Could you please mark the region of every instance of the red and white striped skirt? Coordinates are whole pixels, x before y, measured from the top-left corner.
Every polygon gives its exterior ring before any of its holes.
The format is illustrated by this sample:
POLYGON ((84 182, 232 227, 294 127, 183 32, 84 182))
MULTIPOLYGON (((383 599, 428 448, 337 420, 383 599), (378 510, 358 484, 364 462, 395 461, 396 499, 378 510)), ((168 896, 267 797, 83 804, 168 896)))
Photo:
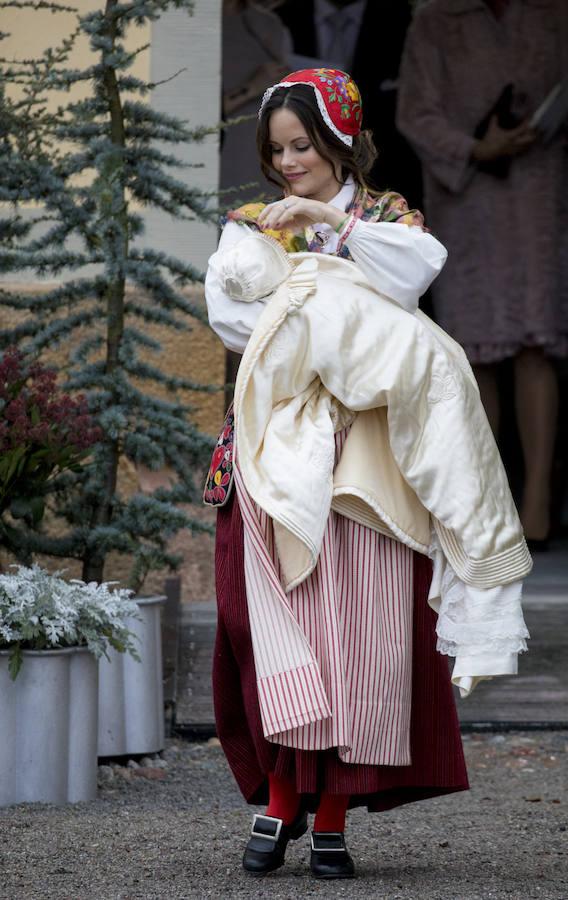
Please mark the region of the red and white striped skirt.
POLYGON ((244 520, 247 597, 263 729, 266 738, 278 744, 306 750, 323 750, 336 746, 340 759, 348 763, 404 765, 410 764, 410 743, 413 571, 413 551, 405 545, 330 511, 316 568, 299 586, 284 594, 271 518, 250 499, 239 477, 237 494, 244 520))
MULTIPOLYGON (((275 741, 264 738, 246 592, 243 519, 236 494, 229 504, 218 511, 216 551, 217 598, 219 614, 213 673, 214 696, 218 733, 231 768, 247 801, 261 804, 266 798, 266 775, 270 770, 295 779, 298 791, 315 797, 320 790, 351 794, 351 805, 366 805, 372 811, 427 797, 467 789, 468 783, 447 661, 436 652, 435 615, 427 603, 431 569, 428 559, 332 512, 320 561, 309 583, 287 594, 296 617, 313 648, 333 715, 275 741), (389 763, 373 763, 390 752, 389 763), (354 750, 361 762, 349 762, 354 750), (314 597, 319 611, 314 614, 314 597)), ((270 549, 270 528, 259 518, 270 549)))

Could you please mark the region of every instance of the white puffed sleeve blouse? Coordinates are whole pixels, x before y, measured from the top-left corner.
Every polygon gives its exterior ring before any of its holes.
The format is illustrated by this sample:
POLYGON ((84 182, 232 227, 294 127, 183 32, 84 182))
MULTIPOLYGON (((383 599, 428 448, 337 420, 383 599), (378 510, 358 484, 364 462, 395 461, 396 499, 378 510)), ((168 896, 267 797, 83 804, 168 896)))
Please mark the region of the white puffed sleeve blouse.
MULTIPOLYGON (((386 222, 367 222, 356 220, 344 242, 352 258, 372 284, 382 293, 411 313, 415 313, 420 298, 441 270, 447 258, 447 251, 437 239, 417 226, 386 222)), ((246 225, 230 221, 224 227, 217 252, 210 259, 205 284, 205 291, 210 325, 228 349, 242 353, 268 298, 242 303, 231 299, 222 288, 220 277, 220 263, 225 252, 252 232, 246 225)), ((327 239, 322 252, 334 254, 341 238, 328 224, 315 224, 313 229, 327 239)), ((350 178, 330 204, 344 211, 352 201, 355 188, 354 181, 350 178)))

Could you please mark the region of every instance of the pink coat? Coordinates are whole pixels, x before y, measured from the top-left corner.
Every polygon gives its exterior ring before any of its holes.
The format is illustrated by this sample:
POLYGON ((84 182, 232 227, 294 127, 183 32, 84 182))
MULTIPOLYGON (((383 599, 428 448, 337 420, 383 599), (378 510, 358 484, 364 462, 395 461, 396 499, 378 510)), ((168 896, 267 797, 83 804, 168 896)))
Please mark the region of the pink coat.
POLYGON ((513 355, 526 346, 543 346, 550 356, 568 355, 568 129, 545 147, 539 142, 512 162, 509 176, 502 180, 479 171, 470 161, 474 130, 510 81, 515 87, 515 112, 521 117, 530 116, 563 75, 568 75, 568 5, 565 0, 511 0, 502 20, 497 20, 483 0, 432 0, 417 12, 408 36, 402 63, 399 93, 398 126, 414 146, 423 163, 427 220, 432 232, 447 246, 450 258, 432 290, 436 315, 441 326, 463 345, 472 363, 493 362, 513 355))

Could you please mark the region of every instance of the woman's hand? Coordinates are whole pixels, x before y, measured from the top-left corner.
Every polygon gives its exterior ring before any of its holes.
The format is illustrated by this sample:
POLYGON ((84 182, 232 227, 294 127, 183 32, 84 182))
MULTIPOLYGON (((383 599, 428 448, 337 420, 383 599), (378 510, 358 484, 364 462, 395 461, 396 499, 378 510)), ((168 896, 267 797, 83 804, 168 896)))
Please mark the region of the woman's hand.
POLYGON ((302 228, 314 223, 326 223, 336 229, 346 217, 346 212, 323 202, 290 195, 281 200, 268 204, 258 217, 258 222, 263 230, 281 230, 287 227, 302 228))
POLYGON ((485 136, 475 144, 472 153, 473 159, 479 162, 487 162, 504 157, 513 157, 521 153, 533 144, 537 137, 536 132, 530 128, 527 120, 514 129, 503 129, 498 125, 497 117, 493 116, 490 122, 488 130, 485 136))

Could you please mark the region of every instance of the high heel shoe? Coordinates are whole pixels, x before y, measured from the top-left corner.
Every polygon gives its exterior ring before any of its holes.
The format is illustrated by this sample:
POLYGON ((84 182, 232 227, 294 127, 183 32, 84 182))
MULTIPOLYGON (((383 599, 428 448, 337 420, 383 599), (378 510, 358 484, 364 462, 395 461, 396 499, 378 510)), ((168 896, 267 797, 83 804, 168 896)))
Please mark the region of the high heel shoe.
POLYGON ((300 810, 293 821, 288 825, 284 824, 283 820, 275 817, 257 814, 254 815, 250 838, 244 852, 243 859, 243 866, 245 870, 254 875, 262 875, 280 868, 284 864, 286 849, 289 841, 298 839, 308 830, 307 811, 300 810))

